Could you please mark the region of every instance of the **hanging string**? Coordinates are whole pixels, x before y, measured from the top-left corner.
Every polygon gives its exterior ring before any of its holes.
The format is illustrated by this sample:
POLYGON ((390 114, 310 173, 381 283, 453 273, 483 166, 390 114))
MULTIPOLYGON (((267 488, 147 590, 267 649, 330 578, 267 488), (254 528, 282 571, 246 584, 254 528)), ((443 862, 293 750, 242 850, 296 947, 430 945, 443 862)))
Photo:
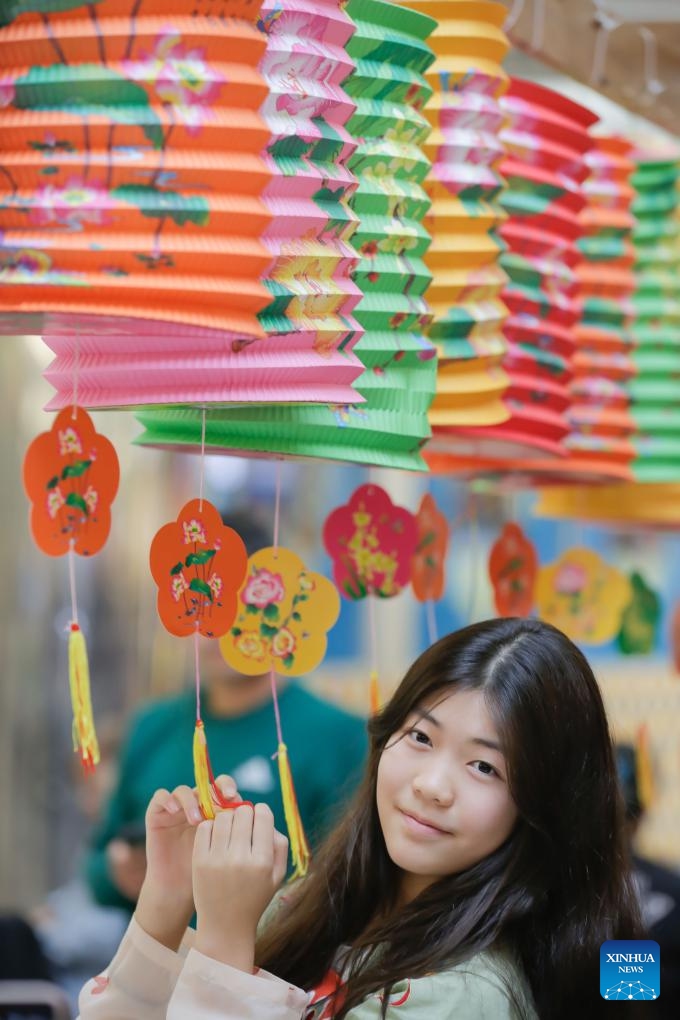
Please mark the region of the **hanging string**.
POLYGON ((73 401, 72 418, 74 421, 77 417, 78 399, 79 374, 80 360, 80 338, 76 332, 74 348, 74 360, 73 383, 72 393, 73 401))
POLYGON ((433 644, 438 640, 437 629, 435 604, 432 599, 428 599, 426 603, 426 616, 427 622, 429 643, 433 644))
POLYGON ((200 456, 199 494, 199 511, 202 511, 203 507, 204 476, 205 454, 206 415, 206 408, 204 407, 202 411, 201 449, 200 456))
POLYGON ((77 596, 76 589, 75 564, 75 556, 74 547, 75 541, 72 537, 69 544, 68 562, 71 604, 71 624, 78 624, 77 596))
MULTIPOLYGON (((303 876, 307 873, 311 855, 299 810, 288 753, 287 746, 284 742, 278 697, 276 673, 273 666, 270 669, 270 682, 277 737, 277 751, 272 757, 277 759, 281 792, 292 860, 294 868, 292 879, 303 876)), ((274 518, 273 537, 274 559, 279 548, 282 475, 282 463, 279 459, 276 470, 275 511, 274 518)))
POLYGON ((197 621, 194 633, 194 658, 195 680, 196 712, 196 723, 202 723, 200 693, 200 665, 199 642, 199 625, 197 621))
POLYGON ((477 600, 478 562, 478 526, 477 505, 475 493, 471 491, 469 497, 469 511, 470 527, 469 550, 471 567, 470 572, 470 579, 469 598, 467 616, 468 623, 474 622, 474 616, 477 600))
POLYGON ((380 710, 381 702, 379 683, 378 660, 378 633, 375 600, 377 596, 369 589, 367 596, 368 600, 368 609, 371 665, 369 691, 369 699, 371 716, 375 714, 380 710))
POLYGON ((276 467, 275 498, 274 533, 273 537, 274 557, 276 560, 279 543, 280 513, 282 478, 282 461, 278 459, 276 467))
POLYGON ((279 704, 278 701, 276 677, 276 673, 272 665, 270 672, 270 683, 274 710, 277 739, 277 744, 279 745, 283 744, 283 738, 279 704))
MULTIPOLYGON (((273 530, 273 545, 275 558, 279 545, 280 521, 281 472, 281 462, 280 459, 277 463, 275 498, 275 510, 273 530)), ((278 701, 276 678, 275 670, 272 665, 270 672, 270 680, 273 704, 276 724, 277 740, 279 747, 283 744, 283 740, 279 706, 278 701)))

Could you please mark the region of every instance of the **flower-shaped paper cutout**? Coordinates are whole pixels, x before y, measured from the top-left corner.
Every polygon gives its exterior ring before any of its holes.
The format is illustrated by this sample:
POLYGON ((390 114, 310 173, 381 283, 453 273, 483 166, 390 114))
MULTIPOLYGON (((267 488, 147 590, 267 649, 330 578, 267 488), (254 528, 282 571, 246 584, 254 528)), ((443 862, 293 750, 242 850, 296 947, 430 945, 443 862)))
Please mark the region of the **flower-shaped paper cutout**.
POLYGON ((418 529, 415 517, 408 511, 393 504, 388 494, 378 486, 367 484, 356 489, 349 502, 333 510, 326 520, 323 531, 324 546, 333 560, 333 576, 342 596, 356 601, 370 594, 388 598, 399 593, 410 581, 412 560, 418 542, 418 529))
POLYGON ((229 631, 220 641, 220 652, 232 668, 245 675, 259 675, 273 668, 277 673, 289 676, 299 676, 316 668, 324 658, 327 645, 327 632, 336 622, 340 609, 340 600, 334 585, 322 575, 307 570, 303 561, 290 549, 269 547, 258 551, 249 558, 245 583, 240 590, 238 615, 229 631))
POLYGON ((423 496, 416 517, 418 536, 416 550, 411 562, 411 579, 415 597, 422 602, 441 599, 444 591, 445 577, 445 567, 449 538, 449 528, 447 520, 439 510, 433 497, 428 493, 423 496))
POLYGON ((661 613, 661 603, 658 595, 648 585, 639 573, 633 572, 630 577, 632 596, 631 600, 624 610, 621 625, 621 629, 617 637, 618 648, 625 654, 649 654, 653 652, 656 642, 661 613))
POLYGON ((153 539, 150 552, 151 571, 158 588, 157 609, 162 622, 170 633, 182 637, 193 634, 198 630, 202 635, 213 638, 223 635, 233 623, 238 609, 238 594, 247 568, 247 554, 242 540, 234 530, 224 525, 217 509, 207 500, 194 499, 184 506, 175 521, 164 525, 153 539))
POLYGON ((82 408, 67 407, 58 414, 49 432, 42 433, 33 440, 26 453, 23 469, 24 488, 31 503, 30 524, 33 537, 38 547, 48 555, 59 556, 68 552, 71 542, 75 552, 86 557, 100 551, 108 538, 111 522, 111 504, 115 498, 119 482, 119 464, 115 449, 107 438, 97 433, 91 418, 82 408))
POLYGON ((555 563, 539 568, 536 588, 536 605, 541 618, 557 627, 574 640, 592 644, 601 644, 615 637, 621 626, 623 612, 631 598, 631 586, 624 574, 609 565, 594 551, 584 548, 568 549, 555 563))
POLYGON ((492 547, 489 558, 489 575, 493 587, 495 607, 499 615, 505 617, 515 616, 522 617, 528 616, 533 610, 535 587, 538 570, 538 559, 536 550, 519 525, 510 521, 504 527, 500 535, 492 547))

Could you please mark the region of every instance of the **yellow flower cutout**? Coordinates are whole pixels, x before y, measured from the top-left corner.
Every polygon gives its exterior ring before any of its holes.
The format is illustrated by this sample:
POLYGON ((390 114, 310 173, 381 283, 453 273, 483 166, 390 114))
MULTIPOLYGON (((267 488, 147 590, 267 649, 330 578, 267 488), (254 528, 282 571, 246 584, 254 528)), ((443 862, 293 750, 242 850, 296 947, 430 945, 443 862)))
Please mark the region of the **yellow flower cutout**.
POLYGON ((632 591, 628 578, 615 568, 610 566, 595 552, 586 548, 568 549, 555 563, 539 568, 535 599, 540 618, 560 629, 573 640, 590 644, 602 644, 614 638, 620 630, 623 611, 631 600, 632 591))
POLYGON ((288 549, 270 547, 258 551, 250 557, 245 581, 239 593, 239 611, 232 627, 220 640, 220 649, 223 657, 230 666, 244 675, 259 675, 271 669, 282 675, 299 676, 316 668, 324 658, 327 645, 327 632, 336 623, 340 609, 340 597, 333 583, 322 575, 307 570, 301 558, 288 549))

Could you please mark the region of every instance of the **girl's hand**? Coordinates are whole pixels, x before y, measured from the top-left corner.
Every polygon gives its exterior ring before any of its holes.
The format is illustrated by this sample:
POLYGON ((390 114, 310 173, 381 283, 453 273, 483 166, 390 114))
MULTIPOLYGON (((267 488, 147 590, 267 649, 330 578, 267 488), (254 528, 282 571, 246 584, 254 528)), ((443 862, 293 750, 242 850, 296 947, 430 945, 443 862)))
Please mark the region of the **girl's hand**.
POLYGON ((252 972, 257 924, 285 875, 287 866, 288 840, 275 830, 273 815, 268 805, 258 804, 253 807, 245 806, 220 814, 212 821, 204 821, 198 826, 193 853, 193 886, 197 917, 197 933, 196 948, 204 954, 248 972, 252 972))
MULTIPOLYGON (((192 856, 195 833, 202 818, 196 791, 186 786, 179 786, 171 793, 166 790, 158 790, 152 798, 145 816, 147 869, 135 915, 137 920, 147 933, 171 948, 177 948, 194 910, 192 887, 192 856)), ((216 782, 225 799, 236 800, 238 796, 235 781, 228 776, 220 776, 216 782)))

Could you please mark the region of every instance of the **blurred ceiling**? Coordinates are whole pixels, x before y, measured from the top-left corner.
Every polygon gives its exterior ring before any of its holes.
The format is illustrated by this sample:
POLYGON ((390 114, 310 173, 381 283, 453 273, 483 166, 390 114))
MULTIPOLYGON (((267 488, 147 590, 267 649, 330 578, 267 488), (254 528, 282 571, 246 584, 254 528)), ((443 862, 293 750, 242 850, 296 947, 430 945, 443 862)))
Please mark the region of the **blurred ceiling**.
POLYGON ((598 91, 613 101, 650 120, 675 135, 680 135, 680 0, 505 0, 512 21, 513 15, 519 14, 509 33, 515 46, 598 91))

